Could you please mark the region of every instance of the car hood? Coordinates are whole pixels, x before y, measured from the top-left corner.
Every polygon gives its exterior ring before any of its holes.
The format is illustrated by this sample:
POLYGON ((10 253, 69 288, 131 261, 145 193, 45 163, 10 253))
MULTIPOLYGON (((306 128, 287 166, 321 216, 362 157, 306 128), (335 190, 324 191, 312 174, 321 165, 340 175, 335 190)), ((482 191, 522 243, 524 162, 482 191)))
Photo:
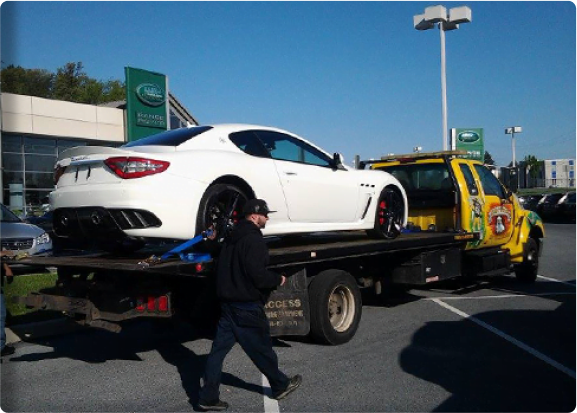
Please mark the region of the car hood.
POLYGON ((8 222, 2 222, 0 228, 0 237, 3 239, 30 238, 35 238, 43 234, 45 231, 37 226, 30 224, 19 222, 10 223, 8 222))

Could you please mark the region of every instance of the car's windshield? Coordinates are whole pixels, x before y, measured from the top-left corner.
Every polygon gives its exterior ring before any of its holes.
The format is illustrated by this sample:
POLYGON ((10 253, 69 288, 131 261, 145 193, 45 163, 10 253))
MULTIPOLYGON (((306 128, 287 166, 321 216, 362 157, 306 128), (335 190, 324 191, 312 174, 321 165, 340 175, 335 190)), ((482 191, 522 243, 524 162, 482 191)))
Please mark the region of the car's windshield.
POLYGON ((1 206, 1 222, 21 222, 21 220, 12 212, 5 206, 0 204, 1 206))
POLYGON ((549 204, 556 204, 560 199, 563 195, 564 194, 552 194, 550 195, 549 195, 545 198, 544 203, 549 204))
POLYGON ((575 203, 576 201, 576 194, 574 193, 569 193, 567 196, 567 202, 571 203, 575 203))
POLYGON ((198 126, 194 127, 176 129, 153 135, 134 141, 130 142, 122 147, 149 146, 177 146, 211 129, 211 126, 198 126))

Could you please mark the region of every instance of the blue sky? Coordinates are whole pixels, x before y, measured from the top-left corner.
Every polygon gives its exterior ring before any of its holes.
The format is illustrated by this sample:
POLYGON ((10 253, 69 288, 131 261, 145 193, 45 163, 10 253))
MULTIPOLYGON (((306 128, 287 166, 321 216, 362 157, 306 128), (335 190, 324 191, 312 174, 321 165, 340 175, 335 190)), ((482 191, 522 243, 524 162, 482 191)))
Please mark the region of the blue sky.
MULTIPOLYGON (((355 153, 366 159, 389 153, 406 153, 421 145, 426 152, 442 149, 440 62, 439 30, 415 31, 412 18, 437 2, 10 2, 1 5, 1 56, 3 67, 9 64, 54 71, 70 61, 82 61, 87 75, 102 80, 123 79, 125 65, 167 74, 170 89, 202 124, 239 122, 281 127, 309 139, 330 152, 340 151, 349 165, 355 153)), ((576 143, 576 8, 572 2, 445 2, 446 7, 468 5, 472 10, 473 22, 447 34, 448 127, 483 127, 487 149, 500 166, 511 162, 511 136, 503 134, 506 126, 523 126, 523 133, 517 136, 517 161, 531 153, 540 159, 575 158, 576 143)))

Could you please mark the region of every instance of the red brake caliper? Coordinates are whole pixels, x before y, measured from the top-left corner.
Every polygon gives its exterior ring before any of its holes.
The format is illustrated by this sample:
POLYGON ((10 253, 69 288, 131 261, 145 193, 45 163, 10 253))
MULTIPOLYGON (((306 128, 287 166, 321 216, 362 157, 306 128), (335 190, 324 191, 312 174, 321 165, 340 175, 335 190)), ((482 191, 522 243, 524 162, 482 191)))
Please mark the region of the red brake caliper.
POLYGON ((238 222, 238 213, 235 209, 232 214, 232 219, 234 225, 235 223, 235 226, 238 222))
POLYGON ((385 217, 384 219, 386 207, 386 202, 383 200, 382 200, 379 205, 379 214, 378 212, 379 218, 379 223, 380 225, 384 225, 385 221, 385 217))

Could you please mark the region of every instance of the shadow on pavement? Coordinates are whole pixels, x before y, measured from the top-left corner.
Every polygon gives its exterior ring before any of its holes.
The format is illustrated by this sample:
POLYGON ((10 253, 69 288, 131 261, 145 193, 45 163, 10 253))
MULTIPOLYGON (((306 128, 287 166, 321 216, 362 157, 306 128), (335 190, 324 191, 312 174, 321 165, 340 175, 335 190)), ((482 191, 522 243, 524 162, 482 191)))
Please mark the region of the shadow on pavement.
MULTIPOLYGON (((198 354, 187 347, 185 343, 202 339, 214 339, 214 326, 202 326, 192 325, 183 321, 157 321, 138 320, 127 324, 119 334, 101 330, 82 328, 71 329, 75 333, 41 338, 29 338, 25 341, 47 347, 52 347, 52 351, 39 353, 20 355, 16 354, 9 358, 9 362, 31 362, 43 360, 66 358, 91 363, 103 363, 114 360, 142 361, 138 353, 156 350, 166 362, 176 367, 181 379, 182 385, 194 410, 198 410, 198 401, 201 379, 203 377, 207 354, 198 354)), ((249 383, 229 373, 222 372, 222 384, 261 394, 263 390, 260 385, 249 383)), ((289 347, 291 345, 275 338, 272 343, 276 347, 289 347)))
MULTIPOLYGON (((426 381, 437 384, 451 394, 443 403, 436 407, 433 411, 445 411, 566 412, 574 411, 576 398, 575 379, 467 319, 459 321, 441 321, 429 322, 414 334, 410 345, 400 353, 399 362, 404 371, 426 381)), ((553 311, 518 310, 502 310, 485 312, 472 315, 477 319, 502 330, 562 364, 575 373, 575 300, 566 296, 558 299, 561 304, 553 311)))

